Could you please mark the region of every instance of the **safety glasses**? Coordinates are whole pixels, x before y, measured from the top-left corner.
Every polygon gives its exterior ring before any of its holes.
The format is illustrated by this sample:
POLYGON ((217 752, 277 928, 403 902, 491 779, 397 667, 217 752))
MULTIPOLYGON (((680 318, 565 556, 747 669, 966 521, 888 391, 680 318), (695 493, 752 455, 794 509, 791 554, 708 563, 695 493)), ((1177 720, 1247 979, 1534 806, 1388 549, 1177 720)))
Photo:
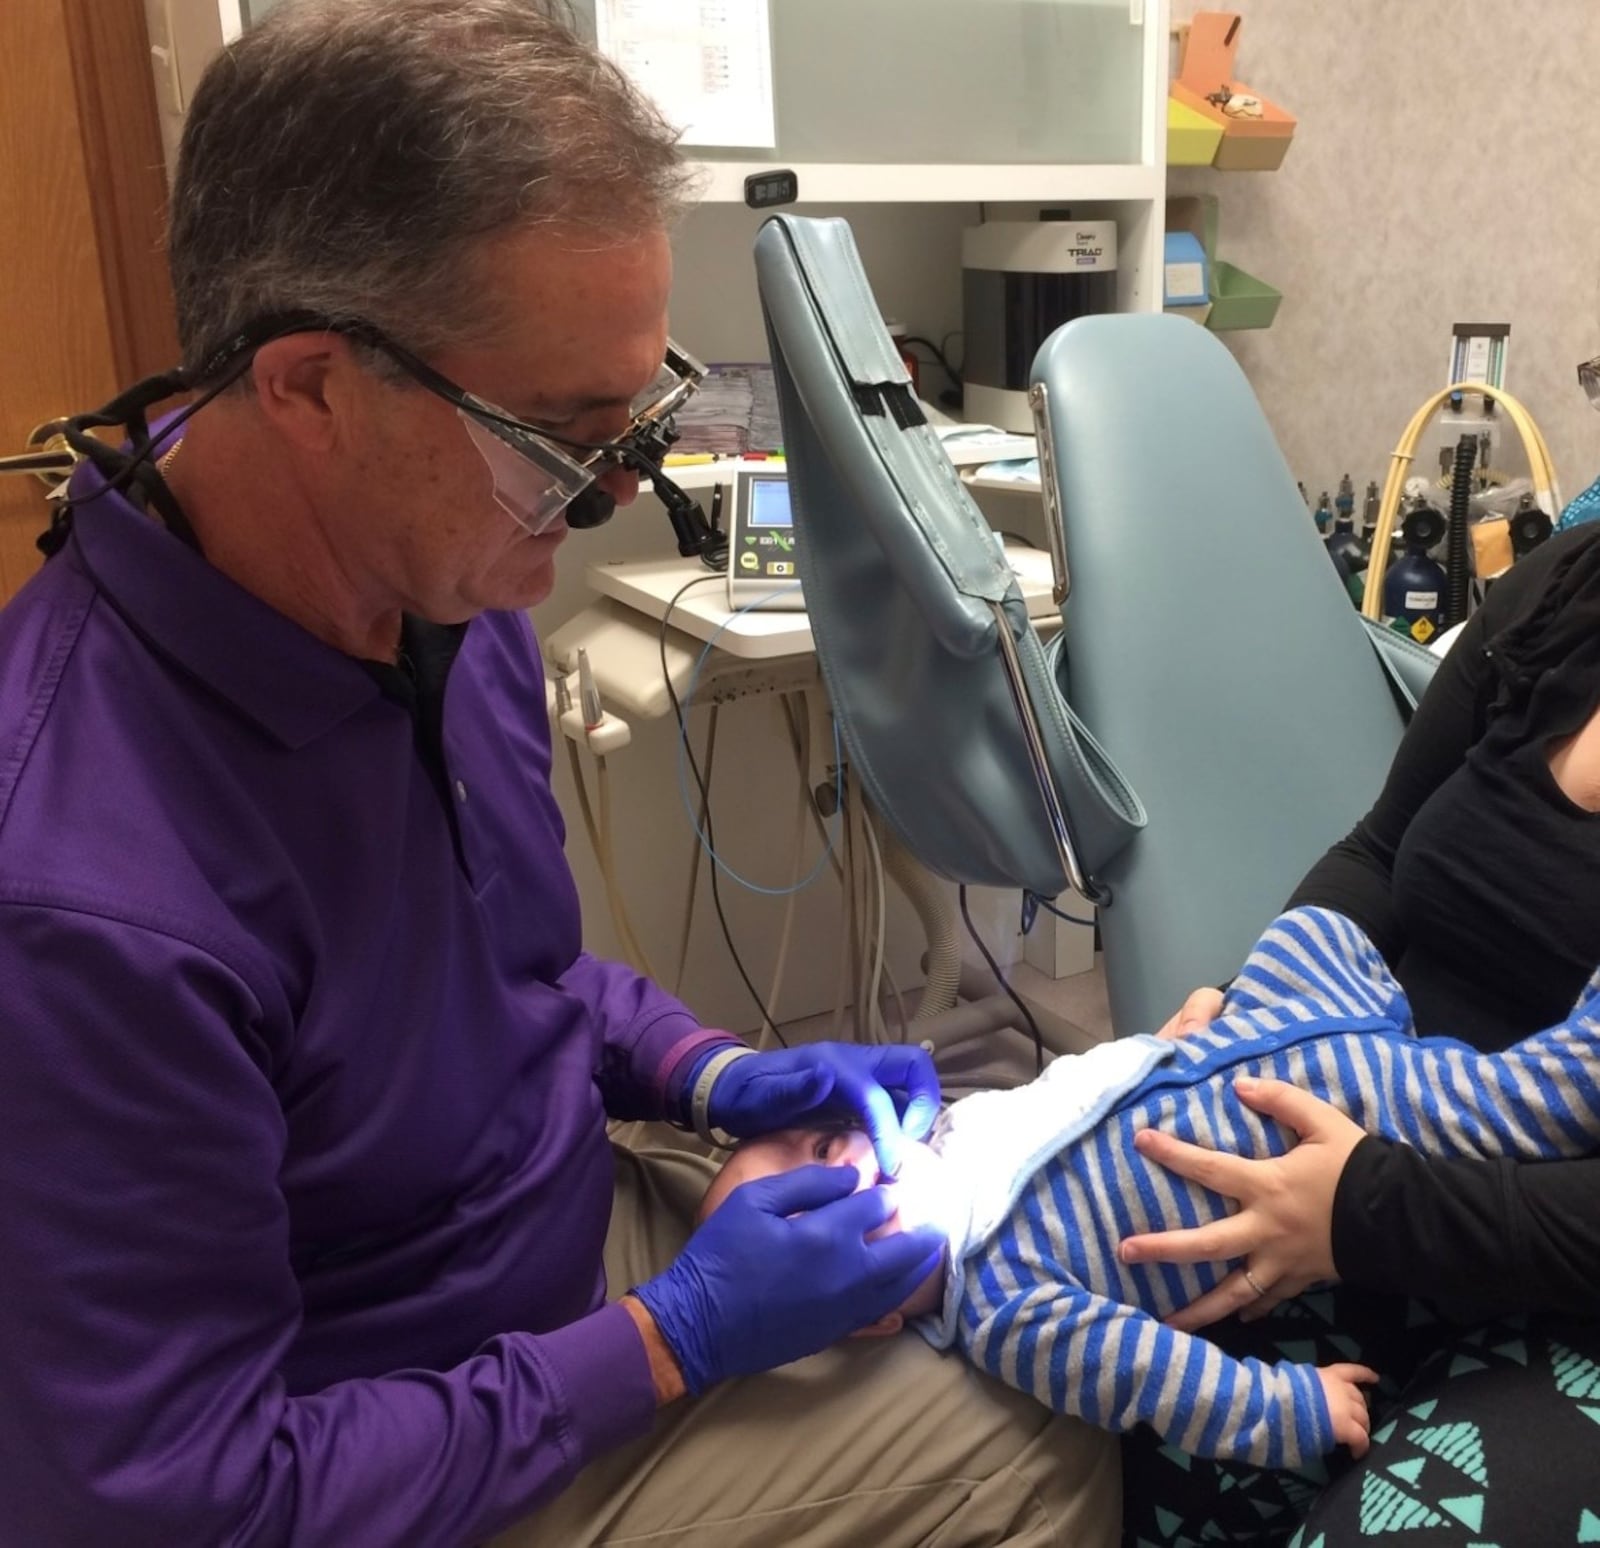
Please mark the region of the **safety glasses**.
POLYGON ((385 355, 421 387, 455 406, 472 443, 490 471, 497 503, 526 531, 539 535, 565 514, 568 526, 583 528, 601 525, 613 513, 615 501, 597 486, 597 480, 618 467, 633 467, 662 488, 661 460, 677 437, 671 416, 699 389, 706 368, 669 339, 663 364, 650 384, 631 402, 628 428, 614 440, 599 444, 574 441, 522 420, 461 387, 364 319, 334 319, 307 311, 289 311, 259 316, 212 352, 186 380, 188 387, 208 386, 212 395, 244 372, 255 351, 269 340, 294 332, 336 332, 385 355))
POLYGON ((1577 365, 1577 377, 1590 402, 1596 409, 1600 409, 1600 355, 1577 365))
POLYGON ((614 469, 631 466, 648 477, 660 477, 660 461, 676 437, 671 416, 696 392, 706 371, 698 361, 669 340, 665 358, 653 381, 631 402, 628 428, 614 440, 597 444, 571 440, 524 421, 461 387, 368 323, 347 323, 336 330, 382 352, 425 389, 455 406, 467 433, 491 475, 496 502, 529 534, 541 534, 565 514, 569 526, 596 527, 610 517, 615 503, 595 486, 598 479, 614 469))

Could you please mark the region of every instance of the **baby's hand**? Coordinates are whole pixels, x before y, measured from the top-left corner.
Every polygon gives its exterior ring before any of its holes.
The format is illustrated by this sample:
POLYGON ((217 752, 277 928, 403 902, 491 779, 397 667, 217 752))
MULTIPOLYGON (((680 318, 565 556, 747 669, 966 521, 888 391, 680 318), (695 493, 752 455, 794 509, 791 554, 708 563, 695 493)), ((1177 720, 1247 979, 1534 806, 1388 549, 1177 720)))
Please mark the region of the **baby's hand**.
POLYGON ((1376 1372, 1362 1365, 1350 1363, 1336 1363, 1316 1370, 1316 1374, 1322 1385, 1332 1419, 1336 1441, 1349 1448, 1353 1456, 1359 1459, 1369 1451, 1371 1419, 1362 1387, 1376 1384, 1379 1378, 1376 1372))

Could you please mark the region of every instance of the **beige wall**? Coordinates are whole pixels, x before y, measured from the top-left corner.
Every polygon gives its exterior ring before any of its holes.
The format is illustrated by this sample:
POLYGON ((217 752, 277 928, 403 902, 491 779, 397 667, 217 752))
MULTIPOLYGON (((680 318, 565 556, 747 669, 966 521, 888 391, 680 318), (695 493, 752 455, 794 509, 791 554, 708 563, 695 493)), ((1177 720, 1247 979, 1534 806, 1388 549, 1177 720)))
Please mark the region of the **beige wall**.
MULTIPOLYGON (((1415 406, 1444 383, 1453 321, 1508 321, 1512 326, 1507 384, 1544 429, 1568 498, 1600 473, 1600 423, 1575 383, 1574 363, 1600 352, 1600 5, 1594 0, 1262 0, 1242 4, 1240 75, 1299 116, 1298 138, 1281 170, 1267 175, 1174 169, 1171 192, 1215 192, 1221 197, 1223 254, 1283 290, 1287 298, 1271 331, 1230 336, 1296 473, 1316 492, 1348 469, 1360 482, 1377 477, 1415 406)), ((1174 0, 1175 20, 1193 14, 1194 0, 1174 0)))

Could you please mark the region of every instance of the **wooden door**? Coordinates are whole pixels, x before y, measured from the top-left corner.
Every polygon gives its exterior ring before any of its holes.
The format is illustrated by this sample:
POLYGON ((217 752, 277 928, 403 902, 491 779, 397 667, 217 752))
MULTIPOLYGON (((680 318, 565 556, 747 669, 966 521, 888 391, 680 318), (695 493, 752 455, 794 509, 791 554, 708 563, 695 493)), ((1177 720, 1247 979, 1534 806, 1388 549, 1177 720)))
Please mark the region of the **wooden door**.
MULTIPOLYGON (((175 365, 178 357, 169 284, 161 244, 166 187, 142 0, 4 0, 0 5, 0 57, 6 60, 6 82, 0 90, 0 454, 20 451, 34 426, 65 413, 95 407, 135 379, 175 365)), ((0 476, 0 602, 14 593, 41 561, 33 543, 48 521, 43 486, 31 478, 0 476)))

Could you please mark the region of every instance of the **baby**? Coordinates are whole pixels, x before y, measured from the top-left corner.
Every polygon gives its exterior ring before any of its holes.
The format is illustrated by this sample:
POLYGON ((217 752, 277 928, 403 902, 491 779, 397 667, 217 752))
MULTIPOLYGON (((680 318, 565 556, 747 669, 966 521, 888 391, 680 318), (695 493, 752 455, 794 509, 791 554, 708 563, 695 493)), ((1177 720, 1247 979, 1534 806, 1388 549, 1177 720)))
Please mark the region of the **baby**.
MULTIPOLYGON (((1262 937, 1210 1028, 1175 1042, 1136 1036, 1057 1060, 1027 1087, 969 1097, 946 1111, 927 1146, 909 1146, 893 1228, 933 1221, 947 1234, 948 1263, 895 1314, 869 1331, 894 1332, 908 1318, 938 1348, 956 1344, 982 1369, 1058 1410, 1120 1432, 1143 1422, 1189 1454, 1290 1468, 1345 1444, 1365 1449, 1367 1420, 1359 1386, 1377 1378, 1365 1368, 1232 1359, 1202 1337, 1173 1330, 1161 1320, 1215 1285, 1235 1263, 1123 1265, 1116 1246, 1133 1233, 1202 1224, 1228 1213, 1229 1202, 1142 1159, 1132 1139, 1149 1126, 1248 1158, 1282 1154, 1295 1136, 1240 1103, 1232 1084, 1243 1075, 1286 1080, 1334 1104, 1365 1129, 1438 1156, 1556 1159, 1600 1151, 1600 973, 1568 1020, 1493 1056, 1449 1039, 1416 1039, 1403 993, 1373 946, 1350 920, 1309 907, 1283 915, 1262 937)), ((739 1183, 815 1162, 857 1165, 866 1186, 878 1178, 869 1141, 855 1130, 784 1131, 742 1145, 712 1183, 701 1211, 708 1214, 739 1183)))

